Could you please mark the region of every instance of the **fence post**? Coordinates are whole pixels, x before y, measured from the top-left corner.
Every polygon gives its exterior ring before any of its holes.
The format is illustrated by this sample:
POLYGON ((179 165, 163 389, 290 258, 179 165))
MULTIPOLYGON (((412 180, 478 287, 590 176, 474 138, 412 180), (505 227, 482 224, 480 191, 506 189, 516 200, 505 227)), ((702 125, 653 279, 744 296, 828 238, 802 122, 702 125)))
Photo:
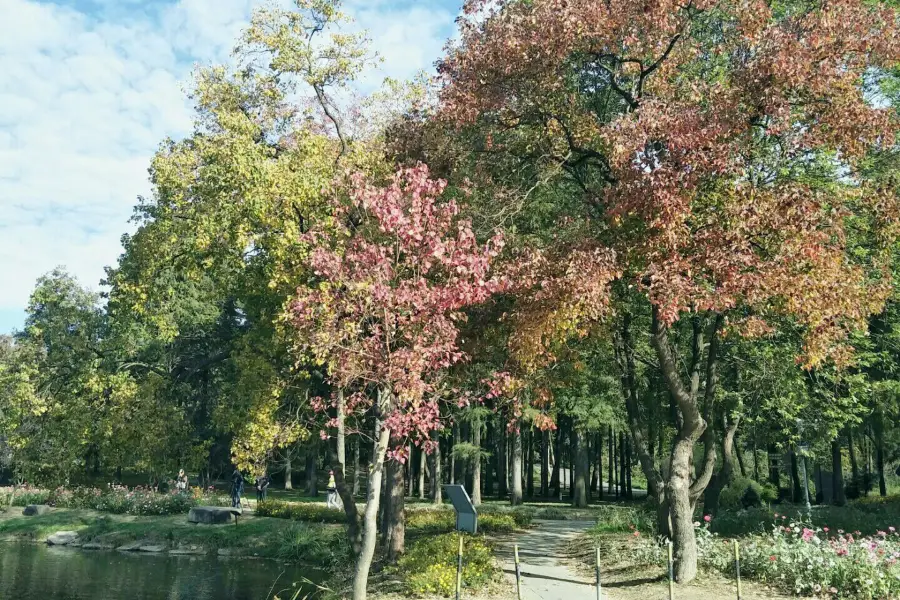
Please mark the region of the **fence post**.
POLYGON ((734 540, 734 560, 736 573, 737 591, 737 600, 741 600, 742 598, 741 571, 740 568, 740 559, 739 542, 736 540, 734 540))
POLYGON ((674 600, 674 577, 673 554, 673 549, 672 540, 667 541, 668 561, 668 568, 669 590, 669 600, 674 600))
POLYGON ((600 550, 599 545, 596 549, 596 558, 595 562, 596 578, 596 590, 597 600, 602 600, 601 582, 600 569, 600 550))
POLYGON ((516 582, 517 600, 521 600, 521 593, 520 582, 521 576, 519 555, 518 548, 518 544, 514 545, 515 567, 516 582))
POLYGON ((456 590, 456 600, 460 600, 461 586, 462 573, 463 559, 463 537, 461 532, 459 535, 458 556, 457 567, 456 590))

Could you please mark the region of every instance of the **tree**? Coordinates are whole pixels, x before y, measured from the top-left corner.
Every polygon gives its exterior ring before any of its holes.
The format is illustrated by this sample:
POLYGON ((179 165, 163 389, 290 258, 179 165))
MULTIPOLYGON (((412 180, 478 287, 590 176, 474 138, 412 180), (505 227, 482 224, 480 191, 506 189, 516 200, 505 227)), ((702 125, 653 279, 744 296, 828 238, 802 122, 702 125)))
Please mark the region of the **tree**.
MULTIPOLYGON (((764 4, 659 4, 545 0, 497 2, 484 16, 485 1, 467 2, 460 43, 440 65, 445 84, 441 97, 444 115, 458 124, 483 130, 488 153, 515 155, 580 191, 591 226, 582 228, 584 251, 615 251, 615 261, 579 271, 589 281, 616 279, 633 286, 644 302, 648 334, 660 375, 678 411, 677 437, 671 454, 671 471, 657 485, 670 509, 678 582, 694 579, 697 562, 692 513, 716 462, 715 443, 708 428, 716 392, 722 328, 759 333, 773 315, 789 315, 804 332, 803 360, 808 365, 848 360, 847 336, 882 306, 891 286, 885 267, 884 239, 863 258, 847 251, 847 229, 849 220, 864 213, 885 234, 897 223, 896 199, 889 189, 871 183, 859 167, 868 152, 890 146, 897 123, 893 113, 866 100, 866 74, 898 60, 895 12, 853 0, 777 7, 764 4), (688 379, 680 373, 673 350, 673 329, 683 316, 690 322, 688 379), (691 467, 694 445, 703 439, 707 448, 697 476, 691 467)), ((538 331, 571 334, 573 322, 593 315, 567 311, 539 323, 538 331)))
MULTIPOLYGON (((373 406, 378 424, 365 511, 363 542, 354 581, 354 599, 365 599, 367 578, 374 550, 382 471, 389 440, 410 437, 427 448, 432 443, 429 432, 440 427, 438 401, 432 396, 436 374, 465 358, 458 345, 458 321, 463 318, 462 308, 486 301, 504 282, 491 272, 491 264, 503 245, 499 235, 480 245, 467 222, 459 219, 457 201, 445 195, 446 182, 430 179, 425 165, 398 172, 384 187, 368 182, 362 174, 352 175, 346 193, 331 194, 334 228, 312 229, 305 237, 313 249, 310 260, 316 278, 300 288, 290 308, 300 345, 327 368, 329 381, 336 389, 355 390, 354 410, 364 412, 373 406)), ((405 442, 392 449, 392 457, 405 461, 405 442)))

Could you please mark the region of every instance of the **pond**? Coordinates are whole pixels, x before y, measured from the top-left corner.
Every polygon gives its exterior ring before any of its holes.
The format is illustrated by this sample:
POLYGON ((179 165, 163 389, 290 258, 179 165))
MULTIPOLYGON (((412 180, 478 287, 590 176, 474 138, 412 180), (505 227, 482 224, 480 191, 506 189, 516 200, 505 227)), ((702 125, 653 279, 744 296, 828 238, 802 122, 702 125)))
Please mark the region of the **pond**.
MULTIPOLYGON (((322 574, 313 570, 274 561, 196 556, 153 555, 110 551, 87 551, 20 543, 0 543, 0 599, 33 600, 225 600, 265 600, 279 593, 281 600, 290 600, 294 593, 286 591, 293 582, 301 583, 305 580, 322 581, 322 574)), ((307 583, 299 599, 315 590, 307 583)))

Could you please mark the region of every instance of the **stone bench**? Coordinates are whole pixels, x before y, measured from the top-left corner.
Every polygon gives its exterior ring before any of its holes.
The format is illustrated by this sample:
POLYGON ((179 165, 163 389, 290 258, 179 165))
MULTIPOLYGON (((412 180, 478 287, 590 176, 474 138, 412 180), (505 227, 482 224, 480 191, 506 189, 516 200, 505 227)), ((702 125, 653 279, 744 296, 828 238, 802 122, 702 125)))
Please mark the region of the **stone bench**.
POLYGON ((226 524, 235 521, 238 517, 242 515, 242 509, 229 507, 198 506, 190 509, 188 516, 188 522, 198 524, 226 524))
POLYGON ((51 507, 47 505, 27 505, 23 510, 22 514, 25 516, 36 516, 45 514, 51 511, 51 507))

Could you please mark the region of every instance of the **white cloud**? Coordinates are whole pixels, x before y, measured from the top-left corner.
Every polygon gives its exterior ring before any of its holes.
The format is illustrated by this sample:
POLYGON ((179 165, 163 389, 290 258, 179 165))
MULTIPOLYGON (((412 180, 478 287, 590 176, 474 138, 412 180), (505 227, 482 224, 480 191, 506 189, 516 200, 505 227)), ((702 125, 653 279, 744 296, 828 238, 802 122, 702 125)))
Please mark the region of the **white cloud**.
MULTIPOLYGON (((33 0, 0 0, 0 282, 0 332, 21 324, 2 315, 20 315, 36 278, 62 263, 83 282, 96 286, 106 265, 114 263, 137 196, 149 194, 146 170, 153 152, 164 137, 185 135, 191 127, 191 111, 182 91, 194 63, 206 64, 226 61, 257 0, 185 0, 157 3, 93 2, 94 12, 33 0)), ((378 73, 367 74, 360 85, 371 90, 386 76, 404 78, 431 66, 452 28, 457 3, 348 0, 346 9, 356 17, 358 26, 369 29, 375 49, 386 59, 378 73)))

